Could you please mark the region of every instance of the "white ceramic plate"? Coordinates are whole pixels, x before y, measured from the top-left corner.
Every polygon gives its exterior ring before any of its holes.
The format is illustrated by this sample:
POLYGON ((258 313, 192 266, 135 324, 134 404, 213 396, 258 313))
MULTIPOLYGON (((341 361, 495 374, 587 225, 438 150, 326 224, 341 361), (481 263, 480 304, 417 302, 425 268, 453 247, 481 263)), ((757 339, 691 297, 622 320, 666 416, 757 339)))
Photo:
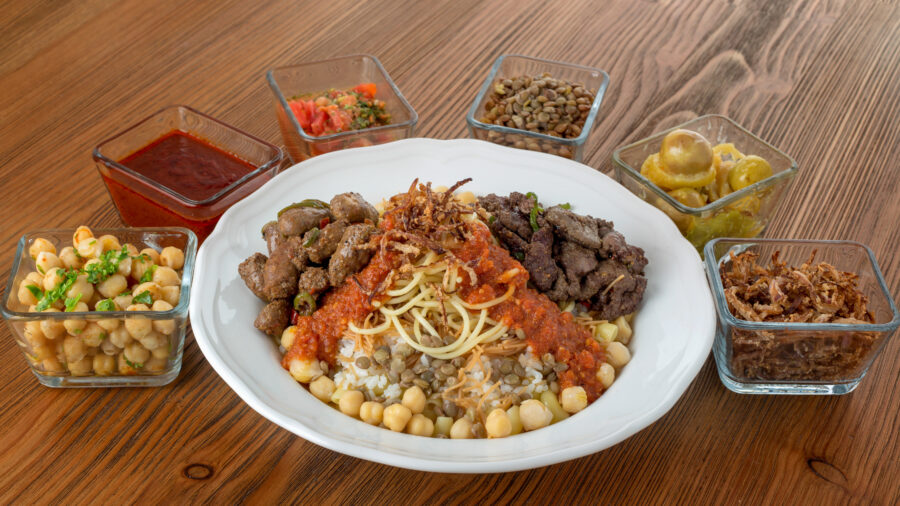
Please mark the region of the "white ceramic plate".
POLYGON ((715 330, 714 309, 699 256, 667 217, 606 176, 582 164, 551 155, 502 147, 482 141, 411 139, 378 146, 340 151, 312 158, 285 171, 227 211, 199 251, 194 278, 190 315, 196 341, 215 370, 244 401, 266 418, 317 445, 360 458, 406 468, 440 472, 502 472, 544 466, 600 451, 624 440, 658 419, 672 407, 698 372, 710 351, 715 330), (266 250, 260 230, 283 206, 307 198, 330 199, 334 194, 354 190, 371 202, 406 190, 414 178, 447 186, 468 176, 475 179, 464 188, 477 194, 535 191, 544 204, 571 202, 574 211, 612 220, 629 242, 643 248, 650 262, 646 270, 648 288, 634 324, 635 333, 630 346, 633 357, 611 388, 586 410, 562 422, 540 430, 503 439, 483 440, 446 440, 417 437, 367 425, 321 403, 298 384, 279 365, 280 356, 272 341, 254 328, 252 323, 263 304, 245 287, 237 272, 238 264, 253 253, 266 250))

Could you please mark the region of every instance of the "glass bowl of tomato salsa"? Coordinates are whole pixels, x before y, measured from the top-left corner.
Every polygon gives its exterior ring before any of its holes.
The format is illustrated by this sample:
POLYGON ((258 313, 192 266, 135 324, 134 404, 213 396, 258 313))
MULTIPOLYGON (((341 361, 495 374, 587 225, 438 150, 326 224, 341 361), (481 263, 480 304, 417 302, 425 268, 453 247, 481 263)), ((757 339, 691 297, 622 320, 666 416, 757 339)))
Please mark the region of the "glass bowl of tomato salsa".
POLYGON ((317 155, 341 149, 379 144, 411 137, 419 117, 402 94, 377 58, 370 55, 360 54, 275 68, 267 72, 267 81, 273 93, 276 113, 286 149, 295 163, 317 155))
POLYGON ((139 227, 154 226, 180 226, 193 230, 201 241, 210 234, 222 213, 232 205, 255 190, 277 173, 283 158, 281 149, 187 106, 175 105, 161 110, 120 133, 100 143, 93 151, 93 158, 122 219, 126 224, 139 227))

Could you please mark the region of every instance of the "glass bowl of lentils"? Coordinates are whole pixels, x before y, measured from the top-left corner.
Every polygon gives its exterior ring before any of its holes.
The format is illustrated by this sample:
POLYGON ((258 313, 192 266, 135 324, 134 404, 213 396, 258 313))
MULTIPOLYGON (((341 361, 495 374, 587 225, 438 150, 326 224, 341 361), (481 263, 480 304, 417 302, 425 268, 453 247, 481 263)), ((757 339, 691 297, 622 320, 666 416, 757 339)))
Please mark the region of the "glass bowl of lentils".
POLYGON ((600 69, 518 55, 502 55, 494 63, 466 118, 471 137, 507 146, 549 153, 578 161, 583 159, 584 147, 593 125, 609 80, 608 74, 600 69))

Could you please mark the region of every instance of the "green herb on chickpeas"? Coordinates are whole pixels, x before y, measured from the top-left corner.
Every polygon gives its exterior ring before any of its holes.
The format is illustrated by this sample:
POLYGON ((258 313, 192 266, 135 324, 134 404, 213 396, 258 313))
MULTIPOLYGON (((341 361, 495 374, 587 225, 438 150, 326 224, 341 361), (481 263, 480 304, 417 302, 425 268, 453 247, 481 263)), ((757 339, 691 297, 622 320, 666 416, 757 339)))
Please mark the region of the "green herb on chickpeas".
POLYGON ((126 358, 123 357, 124 362, 130 367, 134 369, 139 369, 143 367, 143 363, 133 363, 126 358))
POLYGON ((115 302, 111 299, 104 299, 97 302, 95 306, 95 311, 115 311, 116 307, 115 302))
POLYGON ((69 269, 64 271, 60 269, 55 272, 62 281, 58 283, 53 289, 45 293, 36 306, 36 311, 41 312, 47 309, 57 301, 61 299, 66 292, 70 289, 75 282, 78 274, 75 270, 69 269))
POLYGON ((151 293, 148 291, 143 291, 132 299, 134 303, 138 303, 145 304, 149 306, 153 303, 151 293))
POLYGON ((140 278, 140 282, 145 283, 143 282, 148 282, 152 281, 154 272, 155 272, 158 266, 154 264, 149 267, 140 278))
POLYGON ((30 285, 26 285, 26 289, 29 290, 34 297, 35 298, 39 300, 43 297, 43 292, 41 289, 34 285, 28 284, 30 285))
POLYGON ((78 293, 75 297, 67 297, 64 302, 65 308, 65 312, 72 312, 75 310, 76 306, 82 297, 82 293, 78 293))

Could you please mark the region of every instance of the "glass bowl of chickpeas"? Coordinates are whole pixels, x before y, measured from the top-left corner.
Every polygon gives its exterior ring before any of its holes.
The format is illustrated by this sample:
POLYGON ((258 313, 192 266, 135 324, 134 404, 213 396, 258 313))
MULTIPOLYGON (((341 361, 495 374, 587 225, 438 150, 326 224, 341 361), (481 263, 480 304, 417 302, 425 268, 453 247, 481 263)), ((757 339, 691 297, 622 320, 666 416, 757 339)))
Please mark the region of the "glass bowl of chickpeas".
POLYGON ((82 225, 76 229, 45 230, 27 234, 20 239, 3 302, 0 309, 32 370, 43 385, 57 387, 159 386, 172 382, 179 374, 187 325, 192 273, 197 250, 197 236, 188 229, 175 227, 151 228, 91 229, 82 225))
POLYGON ((725 116, 706 115, 617 149, 613 156, 618 181, 636 195, 658 208, 671 218, 682 234, 702 254, 705 243, 717 237, 755 237, 761 234, 780 204, 786 188, 798 172, 798 166, 792 158, 725 116))

